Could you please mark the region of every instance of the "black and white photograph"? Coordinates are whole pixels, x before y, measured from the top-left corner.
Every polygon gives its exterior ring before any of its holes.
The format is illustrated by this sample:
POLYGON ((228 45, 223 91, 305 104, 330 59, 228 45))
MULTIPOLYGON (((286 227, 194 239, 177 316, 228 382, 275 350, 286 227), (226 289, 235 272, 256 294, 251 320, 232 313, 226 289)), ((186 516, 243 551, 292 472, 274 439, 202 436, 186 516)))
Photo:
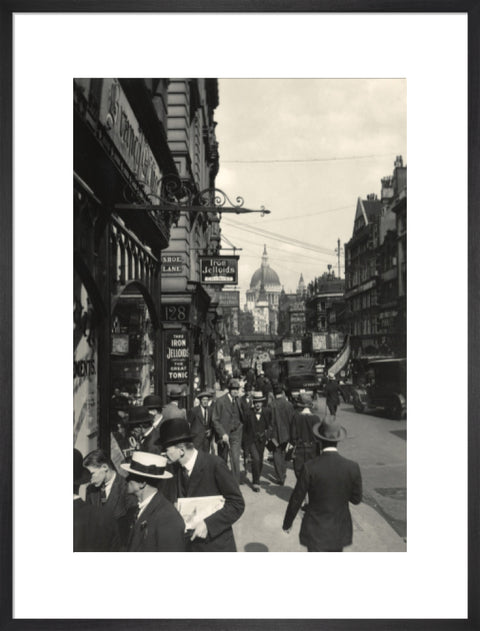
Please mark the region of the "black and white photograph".
POLYGON ((407 376, 407 228, 406 79, 295 79, 148 78, 75 79, 73 83, 74 117, 74 449, 80 468, 74 483, 74 551, 331 552, 404 552, 407 546, 406 500, 407 376))
POLYGON ((409 623, 471 619, 474 532, 475 432, 469 361, 475 360, 475 316, 468 313, 469 295, 475 296, 476 225, 469 213, 474 176, 470 139, 477 115, 467 94, 472 79, 470 13, 334 13, 261 10, 197 11, 155 11, 139 2, 138 12, 23 12, 12 14, 13 180, 13 420, 6 442, 13 452, 0 463, 2 484, 12 488, 1 532, 6 543, 6 594, 12 619, 85 628, 238 629, 361 628, 413 628, 409 623))

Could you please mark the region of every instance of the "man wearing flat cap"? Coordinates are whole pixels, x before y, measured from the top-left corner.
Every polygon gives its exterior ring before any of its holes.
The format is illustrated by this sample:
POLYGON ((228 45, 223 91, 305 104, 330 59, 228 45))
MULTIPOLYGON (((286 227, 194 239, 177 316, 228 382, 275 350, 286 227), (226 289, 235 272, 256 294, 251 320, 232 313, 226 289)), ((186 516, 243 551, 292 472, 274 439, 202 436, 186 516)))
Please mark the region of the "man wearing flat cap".
POLYGON ((212 399, 213 394, 206 390, 198 394, 199 404, 193 407, 189 413, 188 418, 195 448, 210 454, 213 435, 212 412, 213 408, 210 404, 212 399))
POLYGON ((240 456, 242 440, 242 421, 238 398, 240 391, 240 382, 236 379, 231 379, 229 383, 229 392, 218 398, 214 405, 212 415, 212 422, 217 435, 218 445, 218 455, 227 463, 228 457, 230 454, 230 464, 231 470, 237 482, 240 482, 240 456))
POLYGON ((322 451, 320 455, 305 462, 288 504, 282 528, 288 533, 307 493, 309 500, 300 530, 300 543, 308 548, 308 552, 339 552, 352 543, 353 530, 349 504, 360 504, 362 497, 362 479, 359 464, 338 454, 337 443, 346 437, 346 429, 337 423, 323 422, 314 425, 313 430, 315 436, 320 442, 322 451))
POLYGON ((136 496, 138 503, 138 511, 130 533, 127 552, 185 552, 185 540, 184 535, 185 525, 182 517, 171 503, 158 490, 158 480, 172 478, 172 474, 167 471, 167 459, 163 456, 140 451, 133 452, 131 462, 120 465, 127 473, 127 484, 128 492, 136 496))
POLYGON ((169 461, 173 464, 178 498, 204 498, 210 496, 222 496, 224 501, 223 505, 207 516, 197 518, 191 528, 187 551, 200 552, 236 552, 236 546, 231 525, 238 520, 244 511, 245 503, 238 485, 223 459, 196 449, 193 443, 193 437, 188 422, 182 418, 165 420, 160 426, 160 435, 159 442, 169 461))

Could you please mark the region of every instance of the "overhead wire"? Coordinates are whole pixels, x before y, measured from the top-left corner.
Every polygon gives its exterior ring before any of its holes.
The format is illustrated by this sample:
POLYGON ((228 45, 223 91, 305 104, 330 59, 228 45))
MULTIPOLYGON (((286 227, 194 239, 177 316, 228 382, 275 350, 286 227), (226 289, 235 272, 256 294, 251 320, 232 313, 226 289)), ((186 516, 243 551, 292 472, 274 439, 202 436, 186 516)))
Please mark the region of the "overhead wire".
POLYGON ((389 153, 387 154, 373 154, 361 156, 349 156, 321 158, 307 158, 299 159, 295 158, 275 159, 258 159, 252 160, 250 159, 246 160, 238 159, 230 160, 222 159, 222 164, 248 164, 271 163, 308 163, 331 162, 350 160, 358 160, 388 157, 393 154, 389 153))

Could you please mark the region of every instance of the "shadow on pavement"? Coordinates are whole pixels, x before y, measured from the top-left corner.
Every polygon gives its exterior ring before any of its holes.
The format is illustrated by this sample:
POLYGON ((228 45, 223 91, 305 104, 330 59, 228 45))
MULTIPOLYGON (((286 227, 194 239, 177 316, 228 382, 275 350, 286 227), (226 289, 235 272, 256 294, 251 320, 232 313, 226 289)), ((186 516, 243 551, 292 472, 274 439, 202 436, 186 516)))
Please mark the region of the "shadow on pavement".
POLYGON ((269 549, 265 544, 257 542, 253 542, 246 544, 244 547, 244 551, 247 552, 267 552, 270 550, 269 549))

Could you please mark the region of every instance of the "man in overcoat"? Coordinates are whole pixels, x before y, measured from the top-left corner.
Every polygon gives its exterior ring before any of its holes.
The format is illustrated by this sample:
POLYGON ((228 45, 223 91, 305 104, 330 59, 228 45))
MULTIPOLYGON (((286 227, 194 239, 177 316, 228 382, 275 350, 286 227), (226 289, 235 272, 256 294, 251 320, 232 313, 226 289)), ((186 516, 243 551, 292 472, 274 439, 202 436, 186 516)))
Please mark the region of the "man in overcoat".
POLYGON ((193 407, 188 414, 188 418, 195 448, 210 454, 214 430, 213 431, 212 414, 213 409, 211 405, 212 393, 208 391, 198 393, 199 405, 193 407))
POLYGON ((302 468, 305 462, 318 454, 319 446, 312 429, 316 423, 320 422, 320 417, 312 413, 313 400, 310 394, 306 393, 301 393, 295 401, 294 406, 294 414, 292 422, 292 428, 291 437, 295 447, 293 460, 294 472, 298 479, 302 468))
POLYGON ((224 506, 198 522, 192 532, 187 550, 195 552, 236 552, 236 546, 232 526, 240 517, 244 511, 245 503, 237 482, 222 458, 196 450, 193 444, 193 436, 187 421, 181 418, 167 420, 161 424, 159 441, 169 461, 174 464, 174 474, 176 478, 178 497, 192 498, 210 496, 224 496, 224 506))
POLYGON ((314 426, 314 434, 320 440, 322 449, 321 455, 305 462, 288 504, 283 524, 283 530, 289 531, 306 495, 309 499, 300 530, 300 543, 308 548, 309 552, 319 551, 324 552, 342 552, 344 547, 351 544, 353 532, 349 503, 360 504, 362 497, 362 479, 359 464, 343 457, 337 451, 337 443, 346 436, 346 430, 341 425, 324 421, 314 426))
POLYGON ((212 422, 217 436, 218 444, 218 454, 226 463, 228 459, 230 453, 230 464, 231 470, 236 481, 240 482, 240 453, 241 449, 243 428, 238 399, 240 390, 240 382, 233 378, 229 383, 229 392, 218 398, 214 405, 212 415, 212 422))
POLYGON ((163 407, 161 413, 163 418, 162 422, 171 418, 176 418, 181 417, 187 419, 187 414, 185 409, 180 407, 180 401, 184 395, 184 391, 181 387, 177 386, 171 386, 167 394, 169 401, 167 405, 163 407))
POLYGON ((284 395, 284 391, 281 385, 275 384, 273 392, 275 397, 270 406, 272 414, 272 421, 271 442, 273 462, 278 484, 284 485, 286 477, 286 449, 291 440, 294 411, 292 404, 288 401, 284 395))
POLYGON ((326 405, 333 419, 335 419, 337 409, 340 403, 340 391, 339 386, 335 378, 335 374, 329 371, 328 376, 328 381, 325 387, 324 391, 326 399, 326 405))
POLYGON ((127 542, 130 526, 133 520, 137 504, 135 498, 127 492, 127 484, 124 478, 118 474, 110 458, 105 455, 103 451, 98 449, 91 452, 84 459, 83 466, 87 468, 91 475, 91 479, 86 491, 86 503, 100 508, 107 513, 117 522, 120 539, 121 549, 125 549, 127 542))
POLYGON ((120 465, 128 474, 127 479, 128 491, 136 497, 138 504, 138 509, 136 518, 131 528, 127 550, 129 552, 185 552, 185 525, 183 519, 172 503, 167 500, 157 488, 158 480, 171 478, 172 474, 167 471, 167 459, 160 455, 137 451, 132 456, 131 462, 120 465))
POLYGON ((246 453, 251 456, 252 478, 252 487, 255 492, 260 492, 260 477, 262 472, 264 452, 267 439, 270 437, 271 417, 271 412, 268 407, 264 407, 265 397, 262 391, 254 391, 252 397, 253 403, 253 407, 246 416, 246 420, 244 426, 244 437, 243 442, 246 453))

